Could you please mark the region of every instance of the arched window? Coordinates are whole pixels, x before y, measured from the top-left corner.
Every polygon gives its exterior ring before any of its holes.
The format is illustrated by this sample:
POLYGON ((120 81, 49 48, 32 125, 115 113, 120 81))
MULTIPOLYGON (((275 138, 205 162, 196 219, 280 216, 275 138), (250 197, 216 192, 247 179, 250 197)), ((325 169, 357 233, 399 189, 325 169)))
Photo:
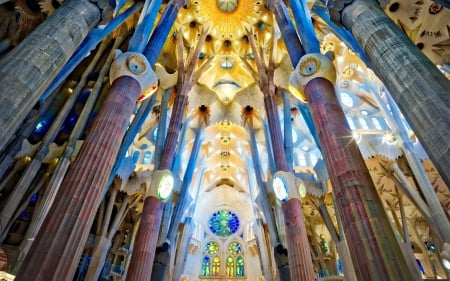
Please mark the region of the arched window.
POLYGON ((133 162, 136 164, 138 161, 140 157, 140 152, 138 151, 134 151, 132 157, 133 162))
POLYGON ((240 255, 242 252, 242 247, 240 243, 236 242, 231 242, 228 247, 228 252, 229 256, 227 257, 226 264, 226 276, 229 277, 243 277, 244 275, 244 258, 240 255))
POLYGON ((244 258, 242 256, 238 256, 236 259, 236 277, 244 277, 244 258))
POLYGON ((217 276, 220 272, 220 259, 216 254, 220 251, 218 243, 214 241, 210 241, 205 245, 204 252, 204 256, 202 262, 201 275, 204 276, 217 276))
POLYGON ((202 263, 202 267, 201 274, 203 276, 211 276, 211 260, 208 256, 204 256, 202 263))
POLYGON ((363 129, 367 129, 365 130, 369 129, 369 127, 367 121, 366 122, 365 118, 361 117, 359 117, 359 122, 362 128, 363 129))
POLYGON ((220 260, 219 256, 214 256, 212 266, 212 275, 215 276, 219 276, 220 274, 220 260))
POLYGON ((352 118, 348 117, 346 118, 348 123, 351 130, 355 130, 356 128, 352 118))
POLYGON ((377 128, 375 129, 382 130, 383 128, 383 127, 380 121, 377 117, 372 117, 371 120, 375 126, 377 128))
POLYGON ((152 154, 151 151, 146 151, 144 155, 143 162, 143 164, 149 164, 151 159, 152 154))
POLYGON ((234 277, 235 271, 234 261, 233 257, 229 256, 228 255, 226 262, 226 276, 229 277, 234 277))

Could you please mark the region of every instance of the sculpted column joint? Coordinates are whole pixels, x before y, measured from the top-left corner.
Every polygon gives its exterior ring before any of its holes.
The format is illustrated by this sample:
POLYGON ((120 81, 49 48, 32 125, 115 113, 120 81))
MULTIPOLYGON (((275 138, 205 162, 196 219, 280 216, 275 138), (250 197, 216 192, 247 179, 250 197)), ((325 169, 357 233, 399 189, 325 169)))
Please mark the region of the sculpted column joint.
POLYGON ((127 76, 134 78, 138 82, 140 86, 141 94, 137 101, 140 101, 148 97, 155 92, 158 86, 158 79, 155 73, 151 67, 147 59, 143 54, 134 52, 129 52, 123 53, 119 50, 116 50, 116 56, 111 66, 110 73, 110 81, 111 85, 118 77, 127 76))
POLYGON ((297 199, 300 201, 305 197, 307 192, 305 183, 300 179, 294 176, 291 172, 279 171, 274 174, 272 181, 272 191, 279 201, 283 203, 291 199, 297 199))
POLYGON ((319 53, 313 53, 302 56, 295 69, 291 75, 289 81, 289 89, 295 96, 297 98, 307 103, 307 98, 305 94, 305 88, 308 83, 312 80, 316 78, 323 78, 329 81, 334 85, 336 81, 336 72, 333 64, 331 60, 328 55, 324 55, 319 53))
POLYGON ((167 169, 163 170, 156 170, 147 182, 147 187, 144 191, 145 197, 154 197, 165 203, 171 195, 175 182, 174 177, 171 171, 167 169))

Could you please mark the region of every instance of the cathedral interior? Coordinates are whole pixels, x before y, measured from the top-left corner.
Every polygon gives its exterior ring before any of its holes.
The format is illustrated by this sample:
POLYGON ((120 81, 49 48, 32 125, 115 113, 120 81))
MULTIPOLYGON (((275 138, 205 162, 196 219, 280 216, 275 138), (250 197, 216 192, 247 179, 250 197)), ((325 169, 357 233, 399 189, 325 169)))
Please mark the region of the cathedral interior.
POLYGON ((0 280, 150 280, 154 281, 235 280, 263 281, 332 280, 450 280, 450 4, 448 0, 144 0, 0 0, 0 280))

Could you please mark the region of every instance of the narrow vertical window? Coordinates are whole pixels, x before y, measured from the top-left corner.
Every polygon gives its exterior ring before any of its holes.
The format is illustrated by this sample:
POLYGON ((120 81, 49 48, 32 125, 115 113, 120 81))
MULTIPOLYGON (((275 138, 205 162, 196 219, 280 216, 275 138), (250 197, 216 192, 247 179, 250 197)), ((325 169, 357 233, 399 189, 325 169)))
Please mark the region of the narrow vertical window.
POLYGON ((380 122, 380 120, 376 117, 372 117, 371 120, 373 123, 376 129, 381 130, 383 129, 383 127, 380 122))
POLYGON ((236 277, 244 277, 244 258, 242 256, 238 256, 236 260, 236 277))
POLYGON ((346 118, 348 123, 351 130, 355 130, 356 128, 352 118, 348 117, 346 118))
POLYGON ((369 128, 367 121, 366 122, 365 118, 361 117, 359 117, 359 122, 362 128, 363 129, 364 129, 368 130, 369 128))
POLYGON ((212 275, 215 276, 219 276, 220 274, 220 258, 218 256, 214 256, 212 266, 212 275))
POLYGON ((233 257, 229 256, 227 257, 226 266, 226 276, 229 277, 234 277, 235 275, 235 270, 234 261, 233 257))
POLYGON ((203 276, 211 276, 211 261, 209 257, 207 256, 206 255, 203 259, 202 263, 202 267, 201 274, 203 276))

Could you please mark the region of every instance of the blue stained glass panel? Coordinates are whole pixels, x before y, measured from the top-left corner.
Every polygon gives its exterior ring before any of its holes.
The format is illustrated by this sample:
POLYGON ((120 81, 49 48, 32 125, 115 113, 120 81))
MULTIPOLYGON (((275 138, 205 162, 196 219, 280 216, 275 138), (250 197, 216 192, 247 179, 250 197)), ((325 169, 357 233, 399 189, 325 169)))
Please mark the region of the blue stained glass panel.
POLYGON ((237 215, 230 211, 220 210, 214 213, 213 213, 209 220, 209 229, 216 235, 222 237, 226 237, 236 233, 239 228, 240 223, 237 215))

